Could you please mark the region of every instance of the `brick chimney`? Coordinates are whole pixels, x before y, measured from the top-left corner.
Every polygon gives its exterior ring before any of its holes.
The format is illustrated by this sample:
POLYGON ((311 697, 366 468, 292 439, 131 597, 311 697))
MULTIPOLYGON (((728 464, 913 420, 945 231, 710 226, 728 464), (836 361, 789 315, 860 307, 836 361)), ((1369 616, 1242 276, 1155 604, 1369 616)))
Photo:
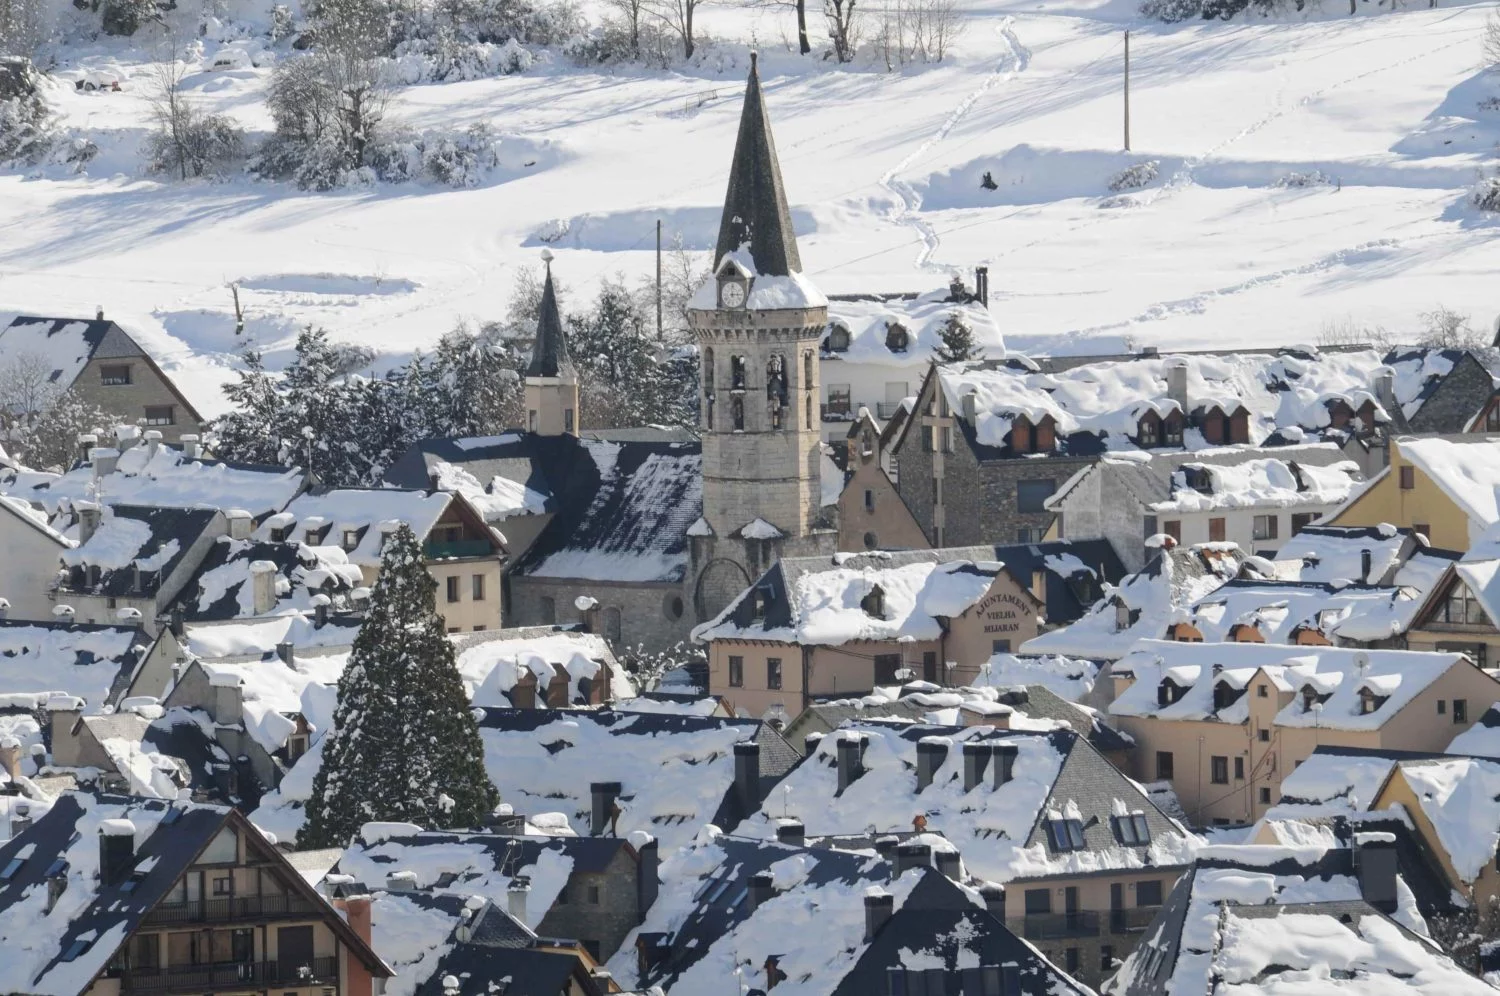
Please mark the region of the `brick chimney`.
MULTIPOLYGON (((368 947, 372 943, 372 929, 371 898, 367 895, 346 898, 341 901, 348 925, 368 947)), ((344 996, 373 996, 373 979, 369 970, 362 961, 350 952, 345 960, 346 978, 344 996)))

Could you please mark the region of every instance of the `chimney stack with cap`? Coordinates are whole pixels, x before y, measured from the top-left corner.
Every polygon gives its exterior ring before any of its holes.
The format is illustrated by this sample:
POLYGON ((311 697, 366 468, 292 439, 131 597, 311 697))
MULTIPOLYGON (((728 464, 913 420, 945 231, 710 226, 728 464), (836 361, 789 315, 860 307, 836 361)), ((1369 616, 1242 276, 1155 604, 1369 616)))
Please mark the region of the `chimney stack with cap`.
POLYGON ((1388 832, 1355 833, 1354 851, 1361 897, 1372 906, 1385 913, 1393 913, 1397 906, 1397 876, 1398 866, 1395 835, 1388 832))
POLYGON ((994 745, 992 752, 993 785, 996 790, 1013 779, 1014 766, 1019 750, 1015 744, 1003 743, 994 745))
POLYGON ((761 872, 751 875, 748 884, 748 910, 753 911, 770 899, 774 897, 773 876, 768 872, 761 872))
POLYGON ((603 836, 608 829, 612 832, 617 800, 622 790, 621 782, 591 782, 591 836, 603 836))
POLYGON ((899 877, 907 871, 915 868, 930 867, 932 863, 932 849, 929 844, 908 842, 897 844, 896 851, 895 877, 899 877))
POLYGON ((127 878, 134 864, 136 827, 130 819, 104 819, 99 826, 100 857, 99 862, 99 875, 101 887, 116 886, 127 878))
POLYGON ((916 768, 917 791, 920 792, 931 785, 936 772, 941 766, 946 758, 950 743, 942 737, 925 737, 916 744, 916 768))
POLYGON ((507 889, 507 908, 510 915, 523 924, 527 922, 527 915, 528 895, 531 889, 529 877, 524 875, 512 878, 507 889))
POLYGON ((866 920, 864 941, 870 944, 894 913, 894 897, 882 890, 873 889, 866 893, 864 900, 866 920))
POLYGON ((805 826, 800 820, 784 819, 778 823, 776 830, 776 836, 779 843, 791 846, 800 847, 805 846, 805 826))
POLYGON ((747 816, 757 811, 761 805, 760 744, 754 741, 745 741, 733 744, 735 790, 743 813, 747 816))
POLYGON ((862 759, 865 745, 862 737, 857 734, 847 733, 841 735, 837 743, 838 794, 842 794, 849 786, 863 774, 862 759))
POLYGON ((964 792, 971 791, 981 783, 991 754, 990 744, 972 741, 964 743, 962 748, 964 772, 964 792))

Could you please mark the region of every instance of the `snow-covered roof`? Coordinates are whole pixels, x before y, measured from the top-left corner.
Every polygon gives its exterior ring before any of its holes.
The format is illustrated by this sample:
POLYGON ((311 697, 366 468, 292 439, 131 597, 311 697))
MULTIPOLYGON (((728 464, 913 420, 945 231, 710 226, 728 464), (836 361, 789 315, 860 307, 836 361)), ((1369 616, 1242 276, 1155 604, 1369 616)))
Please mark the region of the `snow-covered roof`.
POLYGON ((1356 812, 1366 810, 1374 803, 1379 790, 1395 765, 1394 757, 1374 752, 1353 752, 1318 749, 1282 779, 1280 803, 1289 806, 1321 806, 1356 812))
POLYGON ((925 815, 927 828, 955 842, 970 873, 997 883, 1046 875, 1185 864, 1194 841, 1078 733, 1066 729, 1046 732, 998 731, 992 726, 952 727, 863 722, 850 724, 820 739, 805 761, 790 773, 761 811, 739 826, 740 835, 773 839, 783 812, 801 820, 810 835, 842 834, 867 827, 880 834, 912 829, 915 815, 925 815), (1142 813, 1150 829, 1149 845, 1126 844, 1115 831, 1111 817, 1142 813), (1051 819, 1077 819, 1083 823, 1083 848, 1058 849, 1048 834, 1051 819), (839 744, 851 742, 860 756, 858 776, 840 790, 839 744), (940 750, 939 763, 929 784, 918 788, 918 750, 940 750), (965 791, 966 745, 977 745, 984 760, 978 783, 965 791), (1011 779, 996 785, 1002 762, 995 748, 1016 749, 1011 779))
POLYGON ((488 523, 504 522, 509 517, 541 514, 547 511, 548 496, 534 489, 524 482, 515 481, 500 475, 494 475, 486 485, 482 483, 464 466, 439 459, 432 462, 431 471, 437 489, 460 493, 478 510, 488 523))
POLYGON ((1416 467, 1451 499, 1468 520, 1471 537, 1476 538, 1489 526, 1500 521, 1500 438, 1483 435, 1416 437, 1402 437, 1393 441, 1401 457, 1416 467))
POLYGON ((835 646, 858 640, 935 640, 944 632, 940 619, 960 617, 988 593, 1004 566, 990 559, 963 559, 963 553, 987 556, 978 550, 934 550, 782 559, 713 620, 693 630, 694 640, 751 639, 835 646))
POLYGON ((1342 461, 1329 466, 1319 466, 1272 458, 1264 458, 1233 465, 1202 463, 1185 463, 1171 475, 1171 498, 1147 506, 1156 513, 1333 505, 1343 501, 1351 491, 1358 475, 1358 466, 1352 461, 1342 461))
POLYGON ((155 594, 163 581, 170 577, 201 537, 222 525, 222 514, 209 507, 187 508, 117 504, 101 507, 99 525, 90 537, 60 554, 62 563, 72 569, 63 586, 68 591, 115 596, 155 594))
POLYGON ((1389 586, 1246 579, 1231 580, 1186 608, 1184 620, 1198 630, 1206 642, 1233 640, 1237 626, 1248 626, 1269 643, 1292 643, 1300 631, 1313 631, 1332 641, 1336 638, 1359 642, 1386 641, 1408 631, 1428 592, 1411 586, 1389 586))
POLYGON ((937 351, 942 345, 941 333, 954 319, 969 329, 980 354, 998 358, 1005 354, 1004 340, 998 325, 986 307, 966 294, 956 300, 949 288, 943 288, 916 295, 851 295, 829 299, 829 322, 823 338, 821 379, 825 382, 839 381, 837 362, 896 368, 925 368, 937 358, 937 351), (847 349, 832 349, 832 337, 837 329, 848 336, 847 349))
POLYGON ((1203 849, 1197 866, 1180 880, 1166 906, 1115 977, 1117 990, 1135 993, 1207 993, 1221 991, 1250 996, 1297 993, 1360 996, 1472 996, 1494 992, 1486 983, 1462 970, 1430 940, 1410 889, 1400 875, 1395 878, 1396 907, 1388 916, 1363 898, 1351 848, 1313 845, 1299 847, 1221 845, 1203 849))
POLYGON ((35 358, 49 383, 70 386, 110 334, 125 335, 114 322, 104 320, 62 319, 20 316, 0 332, 0 354, 10 358, 35 358))
MULTIPOLYGON (((1013 419, 1024 414, 1033 424, 1050 415, 1061 438, 1085 432, 1109 450, 1135 450, 1139 421, 1149 410, 1160 416, 1185 409, 1185 416, 1217 407, 1227 415, 1242 407, 1249 411, 1249 443, 1298 442, 1332 428, 1330 406, 1341 401, 1356 411, 1367 402, 1374 405, 1377 421, 1391 418, 1374 394, 1378 374, 1393 370, 1395 400, 1404 417, 1413 413, 1434 381, 1446 376, 1460 354, 1438 350, 1416 350, 1382 355, 1374 350, 1315 352, 1286 350, 1276 353, 1166 354, 1046 366, 1016 356, 1003 363, 957 364, 939 368, 939 381, 950 409, 962 416, 965 395, 975 396, 974 430, 981 446, 1005 447, 1013 419), (1167 369, 1177 364, 1186 368, 1186 398, 1173 400, 1168 393, 1167 369)), ((1200 430, 1189 426, 1182 437, 1189 451, 1209 446, 1200 430)))
POLYGON ((1398 760, 1399 773, 1411 789, 1424 815, 1437 834, 1438 841, 1462 881, 1472 884, 1484 869, 1494 862, 1500 840, 1500 760, 1464 757, 1434 757, 1398 760))
POLYGON ((253 618, 260 616, 313 613, 315 597, 324 596, 333 612, 355 610, 353 594, 365 585, 363 570, 338 543, 341 537, 329 534, 324 544, 310 545, 296 539, 278 543, 219 536, 180 599, 186 621, 197 622, 253 618), (256 612, 253 578, 257 564, 272 565, 274 601, 269 611, 256 612))
POLYGON ((45 512, 33 506, 29 501, 9 495, 0 495, 0 510, 13 516, 54 542, 62 550, 76 545, 76 541, 68 538, 55 528, 45 512))
MULTIPOLYGON (((200 660, 191 665, 202 670, 211 683, 233 683, 241 689, 244 730, 268 753, 279 752, 296 728, 292 716, 301 715, 317 738, 330 729, 337 700, 337 684, 348 661, 348 653, 321 654, 305 653, 296 655, 291 667, 278 659, 234 663, 200 660)), ((175 703, 169 695, 164 704, 169 707, 175 703)))
POLYGON ((1401 578, 1398 572, 1412 557, 1425 548, 1412 537, 1411 530, 1386 524, 1374 527, 1354 527, 1309 525, 1285 541, 1277 552, 1275 563, 1275 576, 1289 580, 1316 582, 1350 581, 1389 584, 1410 583, 1410 578, 1401 578), (1366 550, 1370 555, 1369 576, 1364 575, 1363 555, 1366 550))
POLYGON ((1449 753, 1500 758, 1500 703, 1489 705, 1474 724, 1454 738, 1447 749, 1449 753))
POLYGON ((457 666, 471 701, 480 708, 510 708, 516 705, 511 696, 513 688, 529 674, 534 676, 539 692, 535 699, 536 707, 546 708, 546 690, 558 675, 567 678, 569 685, 568 703, 577 704, 584 698, 582 682, 593 684, 603 679, 601 673, 606 667, 615 686, 610 691, 612 698, 632 696, 635 691, 601 635, 543 627, 455 635, 457 666))
POLYGON ((1275 725, 1359 731, 1380 729, 1429 685, 1455 666, 1474 667, 1462 654, 1249 643, 1184 643, 1142 640, 1113 665, 1115 673, 1131 673, 1136 680, 1109 705, 1110 715, 1242 723, 1248 720, 1249 699, 1243 693, 1221 708, 1215 708, 1214 685, 1227 680, 1240 693, 1259 670, 1283 693, 1291 692, 1291 700, 1276 713, 1275 725), (1164 705, 1157 693, 1163 680, 1169 680, 1183 693, 1164 705), (1369 687, 1377 695, 1375 708, 1364 712, 1360 691, 1369 687), (1309 686, 1323 701, 1308 708, 1302 693, 1309 686), (1372 678, 1380 683, 1378 690, 1369 685, 1372 678))
POLYGON ((85 700, 87 712, 98 712, 124 689, 155 643, 140 627, 75 623, 0 620, 0 696, 15 706, 19 695, 37 699, 32 708, 43 704, 50 693, 61 693, 85 700))
POLYGON ((1171 624, 1180 620, 1189 605, 1219 588, 1238 573, 1244 554, 1233 543, 1210 543, 1188 547, 1172 544, 1159 548, 1141 571, 1127 576, 1084 615, 1068 625, 1039 634, 1020 647, 1026 654, 1052 654, 1103 660, 1118 659, 1138 639, 1162 639, 1171 624))
POLYGON ((360 620, 356 618, 332 618, 322 627, 317 626, 314 617, 298 613, 223 622, 209 622, 186 625, 182 644, 191 654, 210 659, 259 659, 274 656, 279 645, 285 642, 298 649, 315 648, 329 649, 350 647, 358 631, 360 620))
POLYGON ((306 542, 309 529, 317 534, 312 545, 341 545, 346 532, 355 533, 356 543, 345 551, 348 562, 357 565, 379 567, 384 537, 402 523, 409 526, 420 542, 425 540, 433 527, 448 509, 453 497, 450 493, 441 491, 365 488, 341 488, 299 495, 281 512, 262 521, 254 534, 254 539, 261 542, 276 542, 275 535, 284 536, 283 542, 306 542))
MULTIPOLYGON (((976 889, 951 881, 929 866, 912 867, 899 874, 872 849, 853 851, 824 847, 800 847, 705 834, 676 858, 663 863, 661 893, 635 937, 651 950, 652 967, 641 977, 636 946, 628 941, 607 965, 616 980, 635 989, 655 984, 675 993, 710 993, 722 989, 725 981, 767 992, 765 968, 771 958, 780 979, 773 990, 795 996, 863 996, 890 991, 892 971, 914 970, 929 978, 941 972, 946 992, 981 992, 978 973, 982 965, 1009 976, 1006 992, 1015 996, 1084 996, 1088 991, 1051 964, 987 910, 976 889), (869 902, 889 901, 890 917, 869 937, 866 910, 869 902), (751 888, 767 890, 751 901, 751 888)), ((907 843, 947 846, 942 837, 927 835, 907 843)))
POLYGON ((135 444, 121 451, 114 472, 101 476, 86 462, 61 475, 15 470, 0 470, 0 490, 29 502, 40 503, 54 514, 72 504, 83 501, 188 507, 203 506, 222 509, 243 508, 258 518, 281 509, 305 486, 306 475, 298 469, 233 464, 199 457, 187 458, 179 447, 132 440, 135 444))

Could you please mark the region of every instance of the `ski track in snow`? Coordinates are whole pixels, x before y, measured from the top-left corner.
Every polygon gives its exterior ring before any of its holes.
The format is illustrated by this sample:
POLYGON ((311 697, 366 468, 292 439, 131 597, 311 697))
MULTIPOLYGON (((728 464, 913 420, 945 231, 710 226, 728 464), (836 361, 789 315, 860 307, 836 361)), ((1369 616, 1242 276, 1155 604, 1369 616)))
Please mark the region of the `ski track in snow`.
POLYGON ((878 183, 900 200, 901 206, 891 219, 915 229, 922 243, 915 260, 918 268, 938 270, 947 269, 932 259, 941 241, 935 227, 921 215, 922 197, 909 183, 896 178, 942 141, 982 96, 1003 80, 1007 80, 1028 67, 1032 55, 1013 30, 1013 17, 1006 17, 996 29, 1008 48, 997 64, 980 85, 958 104, 935 133, 879 178, 878 183))

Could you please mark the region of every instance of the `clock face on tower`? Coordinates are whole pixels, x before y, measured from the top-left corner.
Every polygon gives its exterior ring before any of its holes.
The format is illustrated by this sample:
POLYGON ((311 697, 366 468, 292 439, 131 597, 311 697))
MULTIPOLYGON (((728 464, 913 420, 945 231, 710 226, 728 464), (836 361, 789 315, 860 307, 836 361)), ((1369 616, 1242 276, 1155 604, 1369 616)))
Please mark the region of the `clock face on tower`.
POLYGON ((721 285, 721 302, 724 307, 731 308, 739 308, 744 304, 746 296, 745 287, 741 282, 730 280, 721 285))

